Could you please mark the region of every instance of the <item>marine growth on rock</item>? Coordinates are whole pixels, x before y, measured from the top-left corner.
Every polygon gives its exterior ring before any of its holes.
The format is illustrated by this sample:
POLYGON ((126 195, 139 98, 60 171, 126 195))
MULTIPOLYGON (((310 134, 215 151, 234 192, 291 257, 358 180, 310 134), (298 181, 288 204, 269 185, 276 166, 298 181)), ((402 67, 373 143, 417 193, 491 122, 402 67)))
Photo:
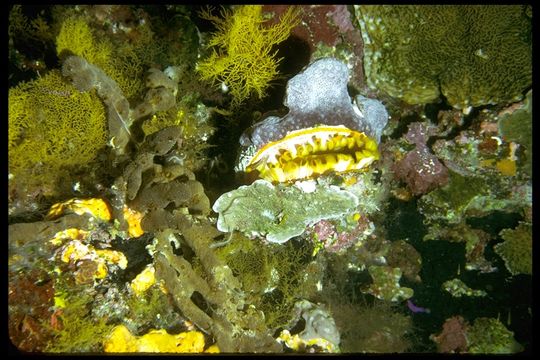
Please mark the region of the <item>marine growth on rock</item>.
POLYGON ((347 90, 349 71, 345 64, 333 58, 323 58, 314 62, 288 82, 284 104, 290 111, 283 117, 270 116, 248 129, 240 138, 241 150, 236 170, 245 173, 255 172, 265 180, 282 182, 319 175, 327 171, 341 171, 365 168, 379 157, 377 147, 382 131, 388 120, 388 115, 384 106, 378 101, 358 95, 353 104, 347 90))

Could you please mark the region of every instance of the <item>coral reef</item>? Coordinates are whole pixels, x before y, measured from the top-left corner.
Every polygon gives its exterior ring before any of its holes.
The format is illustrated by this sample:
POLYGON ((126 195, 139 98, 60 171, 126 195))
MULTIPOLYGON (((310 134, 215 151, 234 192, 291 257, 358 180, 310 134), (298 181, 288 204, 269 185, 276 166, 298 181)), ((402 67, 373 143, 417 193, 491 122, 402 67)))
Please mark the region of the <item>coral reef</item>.
POLYGON ((505 266, 512 275, 521 274, 527 274, 532 275, 532 226, 528 223, 521 222, 516 229, 505 229, 499 234, 505 241, 494 246, 495 251, 505 262, 505 266))
POLYGON ((265 20, 262 14, 262 5, 244 5, 230 11, 223 9, 220 17, 212 15, 209 10, 202 13, 202 17, 213 22, 218 29, 209 40, 207 45, 209 48, 216 47, 209 57, 199 62, 196 68, 202 79, 211 81, 219 86, 226 85, 233 97, 233 106, 237 106, 252 95, 256 95, 260 99, 264 97, 270 82, 278 76, 277 66, 280 60, 271 52, 273 46, 282 42, 288 37, 292 28, 297 25, 299 21, 297 12, 292 6, 281 16, 279 23, 267 28, 263 27, 265 20))
POLYGON ((331 221, 325 220, 320 220, 312 226, 307 228, 307 233, 313 240, 316 246, 316 250, 322 246, 326 251, 335 253, 344 251, 360 242, 364 241, 366 237, 372 234, 374 230, 374 225, 367 216, 363 216, 356 214, 347 216, 337 220, 335 226, 331 221), (336 225, 340 227, 341 231, 336 230, 336 225))
POLYGON ((364 66, 369 87, 382 90, 411 104, 421 104, 433 102, 442 94, 453 107, 467 111, 473 106, 512 102, 521 99, 523 91, 530 87, 532 78, 531 55, 531 17, 522 6, 431 6, 424 7, 412 6, 369 6, 354 6, 364 39, 364 66))
POLYGON ((83 58, 75 56, 70 56, 63 62, 62 74, 70 79, 78 90, 84 92, 94 88, 107 107, 107 113, 110 144, 118 155, 125 154, 127 146, 132 137, 130 129, 133 121, 158 111, 165 111, 175 105, 175 99, 176 83, 164 74, 155 69, 150 74, 147 83, 149 89, 142 103, 132 110, 129 103, 115 81, 98 67, 90 63, 83 58))
POLYGON ((86 8, 87 12, 75 13, 68 8, 58 8, 60 25, 56 41, 56 51, 59 58, 64 61, 70 56, 80 57, 100 69, 116 83, 128 100, 137 99, 142 93, 144 89, 144 66, 150 66, 151 58, 156 56, 157 49, 153 39, 152 32, 148 24, 141 23, 131 34, 140 33, 138 41, 131 41, 127 39, 121 40, 117 30, 110 30, 116 36, 104 36, 103 29, 109 27, 108 23, 104 28, 102 21, 98 20, 96 14, 91 14, 96 9, 86 8))
POLYGON ((65 306, 59 306, 58 315, 51 316, 51 323, 59 322, 57 326, 53 326, 54 339, 50 342, 44 352, 59 353, 90 352, 95 352, 101 349, 101 341, 108 335, 112 328, 107 322, 105 318, 95 318, 90 315, 90 304, 92 301, 92 296, 87 291, 79 289, 78 293, 72 289, 64 295, 65 306), (59 318, 53 321, 54 318, 59 318))
POLYGON ((507 142, 513 142, 517 143, 524 148, 523 152, 524 152, 525 161, 521 160, 520 163, 523 163, 524 170, 530 177, 532 170, 532 158, 531 154, 532 150, 532 89, 527 94, 523 104, 516 109, 513 109, 509 111, 503 111, 499 116, 498 124, 500 129, 500 133, 507 142))
POLYGON ((288 330, 283 330, 277 340, 284 343, 287 347, 297 351, 308 352, 327 352, 332 353, 339 352, 340 335, 337 328, 334 320, 327 311, 306 300, 302 300, 295 304, 295 311, 298 317, 302 317, 305 322, 304 328, 300 333, 292 335, 288 330))
POLYGON ((412 319, 408 316, 404 315, 387 302, 377 301, 373 305, 361 304, 353 304, 343 303, 343 298, 328 302, 337 326, 341 334, 341 338, 340 349, 342 353, 399 353, 408 351, 412 345, 411 341, 408 335, 412 333, 412 319))
POLYGON ((531 185, 526 182, 514 184, 499 177, 487 176, 464 176, 450 170, 448 184, 427 194, 420 199, 419 204, 420 210, 430 222, 444 221, 450 224, 460 223, 467 215, 484 216, 496 210, 508 212, 514 212, 532 202, 531 185))
POLYGON ((13 345, 17 346, 21 351, 34 352, 42 352, 45 348, 46 341, 50 339, 52 334, 40 324, 50 317, 49 309, 53 304, 54 289, 53 282, 49 280, 47 274, 42 269, 41 271, 31 270, 24 272, 11 271, 14 262, 10 261, 9 281, 8 290, 8 304, 9 318, 8 327, 9 337, 13 345), (41 279, 42 281, 36 283, 35 279, 41 279))
MULTIPOLYGON (((466 130, 459 130, 453 139, 439 139, 434 142, 432 149, 436 156, 441 159, 449 170, 448 183, 422 196, 418 202, 419 211, 425 216, 425 222, 429 227, 424 239, 444 239, 452 241, 465 241, 466 247, 467 269, 476 269, 486 273, 496 270, 485 258, 483 252, 492 236, 479 229, 474 229, 466 223, 469 217, 485 218, 497 212, 512 213, 519 213, 528 208, 532 202, 532 184, 523 162, 523 153, 518 152, 516 143, 506 141, 500 133, 500 118, 514 112, 519 114, 525 103, 518 103, 500 111, 482 111, 474 124, 466 130)), ((526 142, 525 137, 530 136, 523 134, 522 142, 526 142)))
POLYGON ((55 353, 95 352, 360 353, 428 352, 493 353, 531 351, 531 308, 529 294, 532 284, 532 89, 518 102, 530 86, 529 55, 492 54, 495 41, 501 50, 530 48, 531 6, 359 7, 340 5, 232 5, 216 15, 204 6, 162 5, 13 6, 9 10, 9 131, 8 328, 13 347, 20 351, 55 353), (213 77, 221 92, 201 79, 201 68, 210 58, 218 65, 209 70, 241 70, 254 79, 213 77), (262 53, 270 70, 243 60, 262 53), (397 15, 417 11, 406 30, 397 15), (370 85, 379 76, 381 89, 368 89, 363 74, 364 64, 370 85), (432 22, 442 17, 452 29, 439 29, 432 22), (493 14, 495 8, 505 10, 512 23, 493 14), (402 29, 406 39, 384 39, 402 29), (353 8, 363 24, 357 28, 353 8), (438 31, 419 38, 427 28, 438 31), (396 60, 402 70, 388 69, 396 60), (429 45, 417 54, 410 49, 429 45))
POLYGON ((365 292, 385 301, 393 301, 395 302, 411 298, 414 294, 413 289, 400 286, 399 282, 402 276, 402 270, 398 268, 393 268, 389 266, 373 266, 368 266, 369 273, 373 279, 373 283, 365 290, 365 292))
POLYGON ((461 280, 457 278, 455 278, 444 282, 442 286, 443 289, 448 292, 454 297, 470 296, 473 297, 484 297, 488 293, 483 290, 476 290, 469 287, 461 280))
POLYGON ((475 354, 507 354, 520 352, 524 349, 520 344, 516 342, 511 331, 510 331, 497 319, 483 317, 475 319, 474 323, 471 325, 460 316, 455 316, 446 320, 443 326, 443 331, 438 335, 432 335, 431 339, 436 342, 439 352, 455 352, 475 354))
POLYGON ((111 42, 106 38, 98 39, 96 38, 86 20, 82 17, 77 17, 73 16, 68 18, 63 21, 58 35, 56 38, 56 51, 60 58, 65 58, 70 55, 74 55, 83 58, 90 63, 94 64, 99 67, 107 66, 110 62, 113 55, 113 48, 111 42))
MULTIPOLYGON (((281 50, 286 56, 290 48, 294 48, 294 54, 289 55, 297 62, 304 61, 309 62, 324 57, 333 57, 347 62, 352 69, 351 84, 360 89, 364 89, 364 76, 362 63, 363 51, 363 41, 359 30, 353 26, 354 15, 350 13, 348 5, 340 5, 320 4, 318 5, 298 5, 299 10, 300 23, 291 30, 291 35, 281 50)), ((267 24, 273 24, 278 22, 280 16, 289 9, 288 5, 265 4, 262 11, 276 14, 273 18, 268 20, 267 24)))
POLYGON ((388 265, 394 268, 398 268, 402 271, 405 278, 411 281, 420 282, 421 280, 419 275, 422 265, 422 261, 420 253, 409 243, 403 240, 398 240, 391 243, 386 259, 388 265))
POLYGON ((209 212, 209 201, 204 192, 201 184, 195 180, 195 176, 192 171, 183 166, 183 140, 181 135, 182 129, 177 126, 171 126, 152 134, 145 139, 135 159, 126 165, 122 175, 117 178, 111 190, 110 202, 112 211, 119 223, 121 231, 134 231, 139 236, 150 228, 158 230, 174 226, 175 221, 170 213, 164 213, 163 209, 169 205, 181 213, 180 217, 187 215, 180 210, 184 208, 188 212, 205 215, 209 212))
POLYGON ((294 186, 273 185, 265 180, 258 180, 249 186, 244 186, 222 195, 213 206, 213 210, 219 214, 217 226, 219 230, 227 232, 238 230, 251 237, 258 236, 265 237, 268 242, 282 243, 293 237, 301 235, 306 227, 324 219, 331 219, 352 213, 358 204, 358 198, 353 194, 334 186, 327 187, 317 186, 312 192, 305 192, 294 186))
POLYGON ((468 347, 467 336, 467 324, 462 316, 455 316, 445 320, 441 333, 437 335, 432 335, 430 338, 437 343, 437 351, 443 353, 454 353, 456 352, 461 353, 466 352, 468 347))
POLYGON ((295 304, 295 308, 301 309, 301 315, 305 322, 305 328, 300 334, 300 338, 307 340, 318 338, 322 338, 327 340, 337 347, 340 342, 340 335, 336 327, 334 320, 328 312, 306 301, 302 301, 295 304))
POLYGON ((465 253, 466 261, 465 268, 468 270, 478 270, 484 273, 492 272, 498 270, 484 257, 484 251, 490 239, 489 234, 479 229, 473 229, 468 225, 463 223, 459 223, 452 226, 447 225, 443 226, 435 224, 430 227, 428 233, 424 236, 424 240, 445 240, 453 242, 465 242, 465 253))
POLYGON ((292 319, 295 304, 300 298, 311 299, 320 289, 320 282, 323 276, 325 268, 324 258, 312 256, 313 248, 310 242, 302 241, 296 242, 292 240, 284 244, 271 244, 264 246, 247 238, 239 233, 233 233, 227 243, 216 251, 219 257, 223 259, 232 270, 237 279, 242 283, 247 302, 252 303, 258 309, 264 311, 264 320, 267 327, 273 331, 283 327, 291 329, 295 326, 292 319))
POLYGON ((182 228, 183 242, 177 246, 186 246, 193 251, 200 263, 195 269, 190 262, 183 257, 174 255, 170 242, 180 241, 171 231, 164 231, 157 235, 156 254, 156 277, 164 281, 165 286, 184 315, 205 332, 211 332, 215 336, 219 349, 224 352, 245 352, 278 351, 278 345, 264 325, 264 318, 262 313, 253 307, 244 308, 245 296, 238 281, 233 275, 230 268, 215 255, 211 246, 214 237, 219 235, 216 229, 208 223, 199 225, 188 225, 182 228))
POLYGON ((405 139, 416 146, 414 150, 408 152, 399 162, 395 163, 392 169, 394 171, 396 178, 405 182, 410 190, 415 195, 421 195, 429 192, 438 187, 443 186, 448 182, 448 170, 432 153, 426 144, 428 140, 429 135, 434 133, 434 128, 424 123, 413 123, 409 125, 409 129, 405 137, 405 139))

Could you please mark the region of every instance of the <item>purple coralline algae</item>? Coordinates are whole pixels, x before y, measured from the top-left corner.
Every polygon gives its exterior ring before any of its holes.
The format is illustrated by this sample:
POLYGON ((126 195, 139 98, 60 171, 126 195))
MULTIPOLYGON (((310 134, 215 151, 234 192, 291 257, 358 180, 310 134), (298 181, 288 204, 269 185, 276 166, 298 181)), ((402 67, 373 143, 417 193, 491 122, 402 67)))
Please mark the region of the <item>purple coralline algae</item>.
POLYGON ((326 251, 333 253, 340 252, 349 248, 372 234, 375 229, 374 224, 365 216, 359 215, 355 217, 354 224, 348 228, 338 232, 334 223, 328 220, 321 220, 308 229, 307 233, 312 236, 315 242, 322 245, 326 251))
POLYGON ((436 129, 424 123, 417 122, 411 124, 405 138, 409 142, 416 145, 415 149, 407 153, 403 159, 393 165, 393 170, 397 179, 404 181, 414 195, 421 195, 429 192, 440 186, 444 186, 448 181, 448 170, 431 151, 426 144, 430 131, 436 129))

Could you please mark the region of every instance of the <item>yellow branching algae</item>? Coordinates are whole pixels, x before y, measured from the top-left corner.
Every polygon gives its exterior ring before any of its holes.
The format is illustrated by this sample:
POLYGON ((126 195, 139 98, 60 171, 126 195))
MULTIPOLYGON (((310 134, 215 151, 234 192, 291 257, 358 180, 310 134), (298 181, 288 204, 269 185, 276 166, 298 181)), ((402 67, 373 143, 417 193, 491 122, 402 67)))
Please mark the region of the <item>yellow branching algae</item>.
POLYGON ((8 136, 9 171, 20 186, 28 185, 39 188, 42 192, 53 188, 60 179, 66 184, 70 183, 70 170, 76 167, 85 167, 96 159, 99 150, 105 147, 107 139, 105 108, 94 92, 81 93, 74 87, 65 81, 59 71, 53 70, 43 76, 30 82, 21 83, 16 87, 9 90, 8 101, 8 136))
POLYGON ((83 17, 77 17, 73 16, 66 19, 62 24, 60 32, 56 39, 56 44, 57 54, 61 57, 68 55, 75 55, 85 58, 87 61, 100 67, 106 66, 110 61, 113 50, 112 44, 108 41, 103 39, 99 40, 92 34, 92 30, 83 17))
POLYGON ((278 44, 288 38, 290 32, 299 22, 298 12, 292 7, 282 16, 279 23, 269 28, 263 27, 264 19, 261 5, 238 6, 234 11, 222 10, 222 17, 214 16, 208 11, 202 13, 202 17, 212 21, 218 29, 208 42, 208 47, 217 47, 209 57, 198 64, 198 70, 203 80, 209 80, 220 86, 224 84, 228 87, 233 98, 233 104, 238 105, 255 93, 259 99, 263 98, 270 82, 278 76, 277 67, 280 60, 276 58, 276 54, 271 51, 274 45, 278 44))

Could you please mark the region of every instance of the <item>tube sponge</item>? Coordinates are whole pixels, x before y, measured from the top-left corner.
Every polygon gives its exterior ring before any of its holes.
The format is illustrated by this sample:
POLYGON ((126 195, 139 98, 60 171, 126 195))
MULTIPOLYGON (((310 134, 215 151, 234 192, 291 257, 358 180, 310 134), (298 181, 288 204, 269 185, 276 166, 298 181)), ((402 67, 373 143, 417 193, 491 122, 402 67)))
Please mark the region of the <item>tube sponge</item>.
POLYGON ((85 92, 95 88, 99 96, 107 106, 107 115, 109 127, 109 134, 112 142, 113 148, 122 154, 130 139, 131 135, 129 128, 131 123, 129 103, 116 83, 99 68, 80 57, 76 56, 70 56, 63 62, 62 72, 63 76, 70 78, 77 89, 82 92, 85 92))

